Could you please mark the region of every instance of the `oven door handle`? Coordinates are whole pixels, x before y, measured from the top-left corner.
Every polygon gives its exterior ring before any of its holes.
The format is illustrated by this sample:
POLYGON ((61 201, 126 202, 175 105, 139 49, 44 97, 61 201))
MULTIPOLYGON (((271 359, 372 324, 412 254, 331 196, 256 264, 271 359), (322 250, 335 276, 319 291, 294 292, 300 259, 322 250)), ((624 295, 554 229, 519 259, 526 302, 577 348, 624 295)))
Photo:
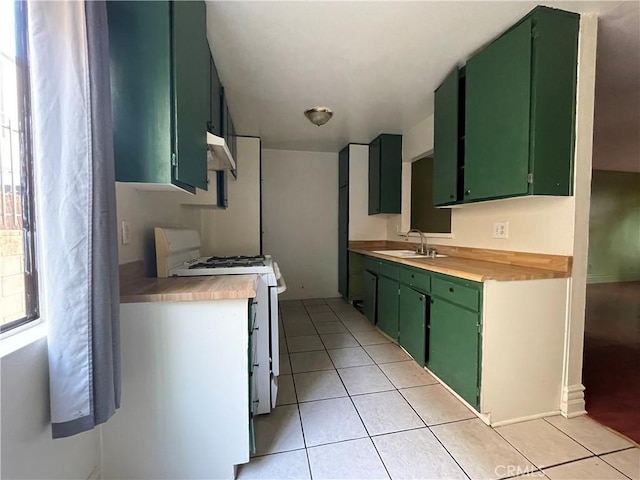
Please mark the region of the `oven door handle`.
POLYGON ((287 287, 286 284, 282 275, 280 275, 280 276, 277 280, 277 291, 278 295, 279 295, 286 291, 287 287))

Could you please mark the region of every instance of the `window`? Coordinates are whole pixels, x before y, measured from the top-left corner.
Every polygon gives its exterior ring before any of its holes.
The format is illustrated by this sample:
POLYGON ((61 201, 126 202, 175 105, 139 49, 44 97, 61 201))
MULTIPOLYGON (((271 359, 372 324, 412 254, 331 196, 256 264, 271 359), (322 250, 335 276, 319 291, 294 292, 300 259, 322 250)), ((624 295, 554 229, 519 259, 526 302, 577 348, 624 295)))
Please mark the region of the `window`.
POLYGON ((0 330, 4 332, 38 318, 37 273, 35 259, 35 238, 30 122, 29 77, 27 58, 26 2, 2 1, 0 7, 0 204, 0 330))
POLYGON ((435 208, 433 205, 433 157, 427 157, 413 162, 411 166, 411 227, 428 233, 451 233, 451 213, 450 209, 435 208))

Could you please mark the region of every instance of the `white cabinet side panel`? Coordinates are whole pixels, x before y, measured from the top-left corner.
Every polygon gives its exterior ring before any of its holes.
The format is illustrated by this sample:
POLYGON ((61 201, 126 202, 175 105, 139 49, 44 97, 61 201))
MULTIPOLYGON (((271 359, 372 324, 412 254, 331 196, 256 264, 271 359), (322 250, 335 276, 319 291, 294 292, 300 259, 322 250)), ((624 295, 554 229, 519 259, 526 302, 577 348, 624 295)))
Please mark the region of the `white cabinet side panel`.
POLYGON ((564 330, 567 300, 567 279, 502 282, 489 281, 484 283, 482 378, 481 376, 482 412, 490 414, 492 424, 520 418, 559 412, 562 384, 564 330))
POLYGON ((233 465, 248 462, 248 346, 247 299, 207 302, 121 304, 122 374, 122 404, 115 416, 103 426, 103 444, 104 478, 138 479, 180 478, 184 479, 207 478, 233 478, 233 465))
POLYGON ((387 238, 387 215, 368 215, 368 189, 369 147, 366 145, 349 145, 349 240, 383 240, 387 238))

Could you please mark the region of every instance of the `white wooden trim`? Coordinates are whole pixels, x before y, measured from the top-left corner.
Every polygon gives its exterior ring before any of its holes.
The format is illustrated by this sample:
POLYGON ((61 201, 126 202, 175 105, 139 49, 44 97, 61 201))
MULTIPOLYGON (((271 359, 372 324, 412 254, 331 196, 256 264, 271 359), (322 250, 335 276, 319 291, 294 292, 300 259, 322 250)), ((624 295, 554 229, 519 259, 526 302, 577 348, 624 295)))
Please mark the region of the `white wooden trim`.
POLYGON ((563 387, 561 402, 561 414, 567 418, 572 418, 586 414, 584 394, 586 388, 581 384, 577 384, 566 387, 563 387))
POLYGON ((640 272, 629 272, 631 273, 613 274, 608 275, 606 274, 587 274, 587 284, 614 283, 628 282, 635 281, 640 281, 640 272))
POLYGON ((554 411, 544 412, 542 413, 520 417, 515 418, 507 420, 495 422, 490 425, 495 428, 506 425, 542 418, 560 415, 561 413, 559 409, 554 411))

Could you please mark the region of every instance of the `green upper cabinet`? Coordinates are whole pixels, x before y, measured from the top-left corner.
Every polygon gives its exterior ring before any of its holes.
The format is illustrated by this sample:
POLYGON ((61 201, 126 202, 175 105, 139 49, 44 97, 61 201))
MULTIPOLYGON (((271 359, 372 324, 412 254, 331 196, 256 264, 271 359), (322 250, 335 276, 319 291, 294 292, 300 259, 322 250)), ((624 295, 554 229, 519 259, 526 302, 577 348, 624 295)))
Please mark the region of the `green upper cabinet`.
POLYGON ((221 91, 222 87, 215 64, 213 57, 210 52, 209 56, 210 68, 209 84, 210 102, 210 109, 208 131, 218 136, 222 136, 222 122, 221 91))
POLYGON ((209 84, 209 61, 210 53, 206 36, 206 12, 204 2, 185 2, 175 1, 171 3, 172 13, 173 112, 174 111, 175 159, 174 163, 176 179, 180 182, 207 190, 206 131, 210 113, 208 100, 209 84))
POLYGON ((207 189, 206 152, 206 132, 209 115, 208 102, 209 57, 206 35, 205 2, 107 2, 110 48, 111 93, 114 124, 114 150, 117 181, 159 185, 174 185, 194 193, 195 187, 207 189))
POLYGON ((231 172, 237 180, 237 135, 231 114, 228 107, 227 97, 226 92, 224 87, 221 87, 221 113, 222 137, 224 137, 232 157, 236 160, 236 168, 231 172))
POLYGON ((571 195, 572 191, 577 45, 579 21, 578 15, 545 7, 537 7, 516 25, 470 59, 466 65, 465 91, 464 202, 527 195, 571 195))
POLYGON ((458 194, 459 176, 459 168, 463 152, 460 144, 462 132, 460 121, 464 119, 464 109, 460 110, 465 104, 461 102, 460 71, 456 68, 435 91, 434 136, 434 164, 433 205, 446 205, 454 203, 460 199, 458 194))
POLYGON ((402 135, 382 134, 370 143, 369 148, 369 215, 384 213, 401 213, 401 180, 402 158, 402 135))
POLYGON ((348 186, 349 184, 349 145, 346 145, 339 153, 339 187, 348 186))

